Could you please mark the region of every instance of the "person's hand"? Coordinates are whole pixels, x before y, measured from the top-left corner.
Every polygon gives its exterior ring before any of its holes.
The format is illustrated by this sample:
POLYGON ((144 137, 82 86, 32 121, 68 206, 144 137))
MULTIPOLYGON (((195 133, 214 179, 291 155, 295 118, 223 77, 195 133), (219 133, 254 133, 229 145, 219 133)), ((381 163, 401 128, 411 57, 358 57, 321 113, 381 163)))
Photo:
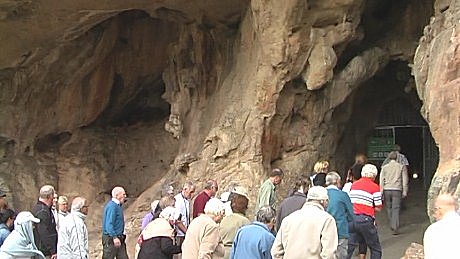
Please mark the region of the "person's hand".
POLYGON ((119 238, 114 238, 113 241, 115 247, 120 247, 121 246, 121 242, 119 238))
POLYGON ((402 196, 403 199, 407 197, 407 194, 403 193, 402 196))
POLYGON ((54 255, 51 255, 50 259, 57 259, 57 254, 52 254, 54 255))

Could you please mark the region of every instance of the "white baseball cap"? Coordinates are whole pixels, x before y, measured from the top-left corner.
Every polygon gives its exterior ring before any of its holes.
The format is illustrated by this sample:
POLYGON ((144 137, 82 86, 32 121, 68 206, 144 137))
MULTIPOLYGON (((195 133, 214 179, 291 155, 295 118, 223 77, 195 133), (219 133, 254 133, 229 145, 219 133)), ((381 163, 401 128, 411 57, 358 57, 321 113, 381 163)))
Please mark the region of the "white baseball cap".
POLYGON ((312 186, 308 191, 307 195, 307 199, 312 200, 328 200, 328 196, 327 189, 321 186, 312 186))
POLYGON ((27 211, 22 211, 24 212, 21 212, 16 216, 15 223, 20 224, 31 221, 32 222, 37 223, 41 222, 39 221, 41 220, 33 216, 31 212, 27 211))
POLYGON ((233 190, 232 189, 232 193, 235 193, 241 195, 245 197, 249 200, 249 197, 248 192, 246 188, 242 186, 235 186, 233 190))

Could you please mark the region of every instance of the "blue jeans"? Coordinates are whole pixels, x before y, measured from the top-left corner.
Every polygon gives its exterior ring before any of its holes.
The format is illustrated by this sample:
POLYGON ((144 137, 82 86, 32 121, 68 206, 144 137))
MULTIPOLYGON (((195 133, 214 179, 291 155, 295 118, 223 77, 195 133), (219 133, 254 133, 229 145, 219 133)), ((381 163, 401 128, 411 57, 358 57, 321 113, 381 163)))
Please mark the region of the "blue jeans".
POLYGON ((375 227, 373 218, 369 216, 360 214, 362 215, 354 215, 354 221, 351 223, 349 225, 350 236, 348 242, 348 254, 347 258, 349 259, 351 258, 356 247, 361 243, 366 243, 371 252, 370 259, 381 259, 382 255, 382 251, 376 227, 375 227))

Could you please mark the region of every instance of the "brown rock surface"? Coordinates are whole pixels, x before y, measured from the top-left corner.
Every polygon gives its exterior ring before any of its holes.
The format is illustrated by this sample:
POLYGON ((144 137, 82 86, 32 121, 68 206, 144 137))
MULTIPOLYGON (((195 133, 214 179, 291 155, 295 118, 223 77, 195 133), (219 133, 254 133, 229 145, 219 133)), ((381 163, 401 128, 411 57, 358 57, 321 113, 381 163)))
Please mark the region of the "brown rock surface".
MULTIPOLYGON (((457 140, 444 136, 458 136, 459 99, 457 62, 457 33, 458 4, 437 1, 434 16, 420 41, 414 64, 415 86, 406 66, 413 60, 418 40, 433 11, 432 1, 292 0, 256 0, 186 1, 180 0, 86 1, 3 1, 0 5, 0 137, 0 187, 12 194, 12 206, 27 210, 35 199, 39 186, 46 183, 54 184, 60 193, 71 196, 82 195, 92 200, 89 222, 93 256, 99 256, 100 218, 102 206, 111 188, 116 185, 125 186, 131 198, 126 211, 128 239, 131 250, 137 235, 140 221, 163 185, 172 181, 177 188, 186 178, 199 182, 210 177, 218 179, 222 190, 233 181, 245 185, 254 197, 269 168, 279 166, 286 170, 286 183, 302 172, 309 172, 317 159, 329 159, 332 167, 341 170, 348 166, 355 152, 366 147, 365 137, 373 127, 385 102, 401 97, 418 108, 417 92, 423 103, 423 113, 440 148, 440 165, 431 191, 435 196, 439 190, 458 190, 458 173, 457 140)), ((279 194, 284 195, 289 186, 284 183, 279 194)))
POLYGON ((431 217, 433 211, 433 202, 439 193, 450 193, 460 196, 460 159, 459 155, 460 135, 460 112, 458 108, 460 104, 460 28, 458 21, 460 14, 460 6, 458 1, 437 1, 435 5, 435 15, 431 18, 430 23, 424 30, 424 34, 420 40, 414 60, 414 73, 420 98, 424 100, 422 113, 429 123, 431 131, 440 149, 440 162, 428 193, 428 213, 431 217))

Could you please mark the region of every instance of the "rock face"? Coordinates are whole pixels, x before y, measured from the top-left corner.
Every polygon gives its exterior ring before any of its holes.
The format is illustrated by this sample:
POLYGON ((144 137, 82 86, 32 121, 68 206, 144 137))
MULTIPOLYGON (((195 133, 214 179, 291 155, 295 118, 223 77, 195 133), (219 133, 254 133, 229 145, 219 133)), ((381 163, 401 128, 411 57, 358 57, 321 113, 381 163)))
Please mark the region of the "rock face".
POLYGON ((4 1, 0 6, 0 109, 0 187, 11 194, 10 204, 20 209, 29 209, 41 185, 48 183, 55 185, 59 193, 71 196, 81 195, 91 200, 91 212, 88 220, 94 258, 99 255, 100 220, 102 206, 113 185, 125 186, 130 198, 126 212, 129 247, 134 244, 140 223, 153 198, 158 198, 162 185, 172 183, 178 188, 185 179, 201 182, 209 177, 218 179, 222 190, 234 181, 248 187, 253 198, 270 168, 277 166, 286 170, 286 180, 279 193, 284 196, 291 181, 300 173, 309 172, 317 159, 326 159, 341 173, 351 162, 355 153, 366 149, 366 138, 372 130, 385 103, 400 98, 423 112, 440 150, 440 164, 429 193, 436 195, 441 190, 458 191, 458 140, 445 136, 458 136, 459 100, 457 57, 459 7, 455 1, 387 1, 331 0, 314 1, 292 0, 151 1, 141 0, 115 2, 82 0, 65 3, 53 1, 4 1), (407 66, 413 62, 414 80, 407 66))
POLYGON ((424 100, 422 113, 429 123, 430 129, 440 148, 440 163, 429 190, 428 195, 428 215, 433 215, 434 199, 441 193, 460 194, 460 159, 459 155, 460 117, 460 111, 456 108, 460 103, 460 27, 458 20, 460 16, 460 6, 458 1, 437 1, 434 6, 435 14, 431 19, 429 25, 424 29, 424 33, 419 43, 414 60, 414 73, 420 98, 424 100))

